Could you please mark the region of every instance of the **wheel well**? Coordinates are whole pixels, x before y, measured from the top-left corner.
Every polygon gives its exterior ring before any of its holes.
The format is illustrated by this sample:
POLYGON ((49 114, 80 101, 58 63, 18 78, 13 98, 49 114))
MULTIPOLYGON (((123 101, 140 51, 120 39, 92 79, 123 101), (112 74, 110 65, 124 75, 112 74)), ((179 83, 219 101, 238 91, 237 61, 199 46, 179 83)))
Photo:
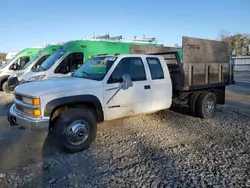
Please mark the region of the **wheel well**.
POLYGON ((89 109, 92 113, 97 122, 98 122, 102 121, 102 117, 99 116, 101 116, 94 104, 90 102, 83 102, 85 103, 69 104, 68 104, 56 107, 52 112, 50 118, 49 130, 52 130, 53 128, 53 126, 58 117, 64 112, 70 109, 75 108, 82 109, 80 108, 85 108, 89 109))
POLYGON ((209 90, 208 91, 215 94, 216 95, 217 103, 218 104, 223 104, 221 105, 225 104, 225 85, 224 87, 214 88, 213 88, 209 90))
POLYGON ((0 90, 2 90, 3 83, 9 79, 7 78, 5 78, 1 80, 0 85, 0 90))

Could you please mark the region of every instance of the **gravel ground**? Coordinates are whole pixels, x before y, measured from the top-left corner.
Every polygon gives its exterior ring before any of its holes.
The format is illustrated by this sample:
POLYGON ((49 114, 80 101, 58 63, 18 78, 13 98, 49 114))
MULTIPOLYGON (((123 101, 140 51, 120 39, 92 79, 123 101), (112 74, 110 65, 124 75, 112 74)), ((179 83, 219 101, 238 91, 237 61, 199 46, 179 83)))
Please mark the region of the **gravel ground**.
POLYGON ((14 98, 13 94, 9 94, 1 92, 0 93, 0 107, 2 108, 9 107, 13 102, 13 98, 14 98))
POLYGON ((218 106, 217 115, 214 119, 205 120, 189 116, 183 110, 182 113, 168 110, 152 114, 138 116, 112 122, 109 122, 98 125, 98 132, 96 140, 88 150, 74 154, 67 155, 59 152, 53 146, 53 138, 47 137, 41 150, 42 160, 28 163, 24 165, 20 165, 18 168, 0 171, 0 187, 89 187, 151 187, 155 188, 160 187, 250 187, 250 116, 249 112, 250 108, 250 103, 238 103, 230 99, 225 106, 218 106), (54 151, 53 155, 47 155, 48 148, 54 151))

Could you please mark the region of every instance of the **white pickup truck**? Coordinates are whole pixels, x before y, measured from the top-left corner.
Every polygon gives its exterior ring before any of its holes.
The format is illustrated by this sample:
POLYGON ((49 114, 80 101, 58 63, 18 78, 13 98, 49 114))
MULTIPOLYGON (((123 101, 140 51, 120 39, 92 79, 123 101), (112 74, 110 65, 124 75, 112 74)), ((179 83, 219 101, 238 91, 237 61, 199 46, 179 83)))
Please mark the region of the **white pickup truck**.
MULTIPOLYGON (((233 83, 231 74, 225 75, 223 71, 218 73, 216 76, 220 81, 215 82, 211 74, 211 70, 203 75, 199 74, 198 81, 191 78, 196 76, 195 70, 201 73, 200 69, 194 70, 195 64, 189 65, 185 65, 185 53, 190 55, 190 49, 194 55, 197 55, 197 49, 193 51, 194 45, 188 49, 184 49, 191 43, 187 41, 183 51, 183 62, 181 63, 177 52, 167 52, 160 55, 137 54, 98 56, 91 58, 74 73, 70 77, 49 79, 41 81, 24 84, 17 87, 14 92, 15 96, 14 102, 8 115, 8 119, 11 125, 19 124, 33 130, 49 130, 56 136, 59 146, 67 152, 77 152, 87 148, 95 137, 97 129, 97 123, 110 120, 121 118, 138 114, 149 113, 170 108, 172 104, 186 103, 190 108, 192 114, 202 118, 211 118, 216 114, 216 104, 224 104, 225 100, 225 86, 233 83), (203 79, 206 84, 193 84, 199 82, 201 83, 203 79), (223 73, 224 77, 217 77, 223 73)), ((201 45, 198 50, 200 55, 195 57, 195 59, 204 58, 200 50, 205 51, 201 45)), ((221 46, 227 46, 223 42, 216 50, 221 49, 221 46)), ((222 60, 221 55, 216 57, 222 60)), ((220 53, 228 53, 225 50, 220 53)), ((216 41, 207 41, 212 43, 216 41)))

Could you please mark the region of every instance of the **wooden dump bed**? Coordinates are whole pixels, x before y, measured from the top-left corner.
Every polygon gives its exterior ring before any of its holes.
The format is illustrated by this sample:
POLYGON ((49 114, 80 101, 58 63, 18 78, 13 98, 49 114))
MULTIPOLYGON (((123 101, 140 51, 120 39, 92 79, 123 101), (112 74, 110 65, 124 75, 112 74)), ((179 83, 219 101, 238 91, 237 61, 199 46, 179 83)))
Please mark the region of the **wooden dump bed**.
POLYGON ((153 46, 140 46, 132 45, 130 51, 134 54, 151 54, 162 55, 165 59, 167 65, 168 65, 175 90, 192 90, 200 88, 213 87, 217 85, 220 86, 232 84, 233 80, 233 71, 230 61, 229 44, 225 42, 212 40, 203 39, 188 37, 182 37, 182 49, 183 53, 182 58, 178 58, 177 48, 173 47, 153 46), (179 60, 182 59, 182 62, 179 60))

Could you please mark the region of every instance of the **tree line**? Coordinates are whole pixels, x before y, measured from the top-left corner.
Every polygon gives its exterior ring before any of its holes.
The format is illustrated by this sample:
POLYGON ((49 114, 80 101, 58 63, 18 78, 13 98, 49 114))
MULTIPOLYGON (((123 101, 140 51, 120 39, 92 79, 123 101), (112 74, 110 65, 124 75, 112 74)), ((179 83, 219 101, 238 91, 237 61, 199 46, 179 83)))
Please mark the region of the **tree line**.
POLYGON ((248 34, 242 34, 238 33, 233 35, 227 34, 229 33, 221 29, 220 34, 220 40, 223 41, 228 42, 230 46, 230 55, 233 56, 250 56, 250 35, 248 34))

